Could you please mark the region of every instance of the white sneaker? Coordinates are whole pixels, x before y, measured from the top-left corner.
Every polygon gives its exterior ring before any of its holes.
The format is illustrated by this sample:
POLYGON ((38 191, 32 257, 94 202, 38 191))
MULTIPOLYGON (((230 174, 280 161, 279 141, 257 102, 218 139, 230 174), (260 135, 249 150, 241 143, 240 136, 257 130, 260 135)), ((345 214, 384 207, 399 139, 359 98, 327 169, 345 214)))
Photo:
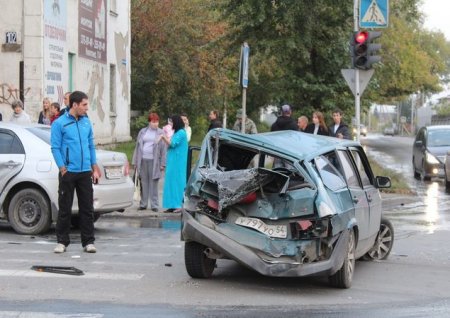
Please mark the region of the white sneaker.
POLYGON ((96 253, 96 249, 94 245, 93 244, 89 244, 84 247, 84 251, 88 253, 96 253))
POLYGON ((64 253, 66 250, 66 246, 64 244, 58 243, 54 250, 54 253, 64 253))

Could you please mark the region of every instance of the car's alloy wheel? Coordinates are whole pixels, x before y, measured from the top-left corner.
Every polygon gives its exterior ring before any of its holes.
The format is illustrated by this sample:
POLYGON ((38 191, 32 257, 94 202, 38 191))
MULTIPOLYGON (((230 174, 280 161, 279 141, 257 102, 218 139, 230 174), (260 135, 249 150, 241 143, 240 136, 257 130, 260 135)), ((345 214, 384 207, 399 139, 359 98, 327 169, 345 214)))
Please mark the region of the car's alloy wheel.
POLYGON ((355 235, 353 229, 349 229, 349 235, 347 245, 346 255, 342 266, 337 272, 329 277, 329 282, 331 286, 339 288, 350 288, 352 283, 355 265, 355 235))
POLYGON ((185 263, 186 269, 189 275, 194 278, 209 278, 212 274, 216 264, 216 259, 211 259, 206 256, 206 249, 207 247, 199 243, 190 241, 185 243, 185 263))
POLYGON ((50 228, 52 220, 49 202, 45 195, 37 189, 23 189, 14 194, 10 202, 8 210, 8 218, 9 222, 15 231, 22 234, 34 235, 44 233, 50 228))
POLYGON ((364 255, 364 259, 369 260, 382 260, 386 259, 389 255, 392 249, 394 241, 394 229, 390 221, 384 217, 382 217, 379 231, 373 247, 372 246, 371 250, 364 255))

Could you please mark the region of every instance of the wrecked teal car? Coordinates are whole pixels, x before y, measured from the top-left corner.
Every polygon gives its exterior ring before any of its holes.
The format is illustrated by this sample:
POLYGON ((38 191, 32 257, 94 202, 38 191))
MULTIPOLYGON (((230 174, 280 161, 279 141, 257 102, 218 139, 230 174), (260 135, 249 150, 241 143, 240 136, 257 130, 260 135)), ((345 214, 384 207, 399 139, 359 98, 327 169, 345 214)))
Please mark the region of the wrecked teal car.
POLYGON ((283 277, 295 277, 315 275, 327 275, 332 286, 346 289, 351 286, 356 258, 385 259, 391 251, 394 235, 392 224, 382 216, 382 205, 379 189, 391 187, 389 177, 374 176, 364 151, 358 142, 291 131, 285 131, 248 135, 224 129, 214 129, 207 134, 200 149, 199 158, 189 178, 185 193, 185 200, 182 215, 182 238, 185 242, 185 263, 188 274, 195 278, 207 278, 212 275, 217 259, 231 259, 264 275, 283 277))

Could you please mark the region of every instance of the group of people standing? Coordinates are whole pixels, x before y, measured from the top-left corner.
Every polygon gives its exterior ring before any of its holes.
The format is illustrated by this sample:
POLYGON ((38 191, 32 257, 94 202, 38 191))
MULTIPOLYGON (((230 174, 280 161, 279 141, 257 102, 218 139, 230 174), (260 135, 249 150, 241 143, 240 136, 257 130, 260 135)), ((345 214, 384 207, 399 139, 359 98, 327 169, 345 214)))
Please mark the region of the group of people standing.
MULTIPOLYGON (((42 109, 39 114, 38 121, 39 124, 50 125, 61 115, 61 105, 57 102, 51 102, 51 98, 45 97, 42 103, 42 109)), ((10 119, 10 122, 18 124, 29 124, 32 122, 30 116, 25 111, 23 102, 20 100, 16 100, 12 102, 11 106, 13 110, 13 114, 10 119)), ((72 92, 66 92, 64 96, 64 105, 66 109, 69 104, 69 97, 72 92)))
POLYGON ((291 116, 293 111, 289 105, 283 105, 281 108, 281 114, 271 127, 271 131, 286 130, 298 130, 302 132, 318 135, 330 136, 343 139, 351 139, 351 135, 348 127, 342 120, 343 112, 339 109, 335 109, 332 114, 332 117, 334 122, 332 126, 327 126, 322 112, 318 111, 313 112, 312 117, 312 123, 309 123, 307 116, 300 116, 296 122, 291 116))
POLYGON ((151 112, 148 117, 148 126, 141 129, 138 134, 135 148, 133 154, 132 163, 135 167, 135 178, 140 178, 142 191, 138 210, 146 210, 149 206, 149 201, 151 210, 155 212, 159 211, 159 203, 158 186, 160 178, 165 174, 163 192, 162 208, 167 209, 163 212, 172 212, 176 213, 180 212, 183 202, 183 196, 186 183, 186 173, 188 149, 188 145, 191 135, 191 130, 189 126, 189 122, 186 115, 175 115, 170 118, 167 125, 163 128, 159 128, 159 117, 157 113, 151 112))

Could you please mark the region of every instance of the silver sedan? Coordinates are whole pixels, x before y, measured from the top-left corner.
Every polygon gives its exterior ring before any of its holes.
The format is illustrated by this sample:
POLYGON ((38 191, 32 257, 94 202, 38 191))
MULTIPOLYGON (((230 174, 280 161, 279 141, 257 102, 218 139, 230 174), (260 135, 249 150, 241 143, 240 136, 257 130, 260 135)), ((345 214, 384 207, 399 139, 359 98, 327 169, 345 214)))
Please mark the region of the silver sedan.
MULTIPOLYGON (((50 140, 50 127, 36 124, 22 125, 0 122, 0 219, 6 219, 16 232, 23 234, 38 234, 46 232, 57 218, 58 206, 58 169, 51 153, 50 140)), ((97 157, 98 165, 102 172, 102 176, 94 186, 94 220, 98 219, 101 214, 117 211, 122 211, 133 203, 134 184, 129 176, 129 165, 125 154, 111 151, 97 150, 97 157)), ((73 213, 73 221, 77 220, 78 208, 76 196, 74 196, 73 213)))

